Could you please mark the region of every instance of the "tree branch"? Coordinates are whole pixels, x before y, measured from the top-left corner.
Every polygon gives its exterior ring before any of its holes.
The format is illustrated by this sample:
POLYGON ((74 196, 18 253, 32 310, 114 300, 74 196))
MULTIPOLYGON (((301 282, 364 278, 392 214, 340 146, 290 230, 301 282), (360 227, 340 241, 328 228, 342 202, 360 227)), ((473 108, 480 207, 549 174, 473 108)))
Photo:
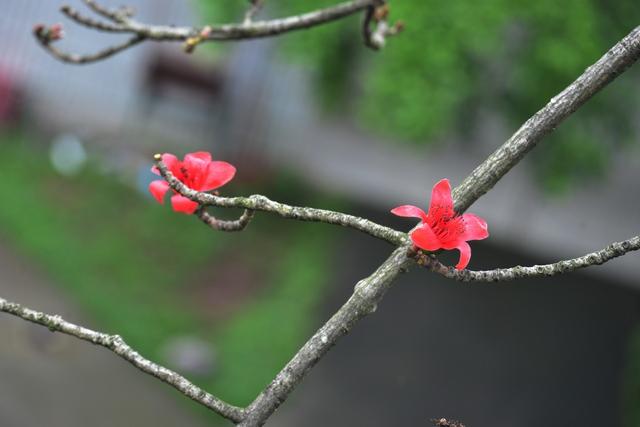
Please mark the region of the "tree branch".
POLYGON ((54 316, 33 310, 0 298, 0 312, 4 312, 34 323, 47 327, 53 332, 60 332, 106 348, 110 350, 143 372, 157 378, 170 385, 189 398, 207 407, 222 416, 236 423, 240 421, 244 416, 242 409, 229 404, 201 389, 180 375, 143 357, 128 345, 124 341, 120 336, 102 333, 65 321, 59 316, 54 316))
POLYGON ((206 212, 202 206, 196 211, 196 215, 206 224, 212 228, 219 231, 234 232, 244 230, 255 215, 255 211, 246 209, 243 213, 237 220, 227 221, 218 219, 206 212))
POLYGON ((369 6, 366 10, 362 26, 362 32, 365 45, 374 50, 378 50, 384 47, 387 37, 396 35, 404 29, 404 25, 402 21, 398 21, 393 25, 388 24, 389 5, 383 1, 378 1, 377 4, 369 6))
POLYGON ((638 26, 612 48, 594 64, 587 68, 584 73, 562 92, 551 99, 549 103, 528 120, 512 137, 492 154, 480 165, 453 191, 456 212, 462 212, 488 191, 532 149, 545 137, 588 100, 616 78, 640 58, 640 26, 638 26))
MULTIPOLYGON (((96 14, 110 21, 108 23, 88 17, 67 5, 61 7, 61 12, 80 25, 106 32, 131 34, 132 38, 128 42, 109 47, 95 54, 81 55, 65 52, 53 47, 49 41, 38 38, 42 46, 55 57, 65 62, 79 64, 94 62, 108 57, 124 50, 144 40, 163 41, 181 41, 186 43, 185 50, 190 53, 198 44, 209 41, 222 41, 260 38, 274 36, 288 32, 311 28, 331 22, 362 11, 373 5, 384 4, 385 0, 351 0, 329 7, 298 15, 263 21, 252 21, 264 0, 250 0, 251 4, 242 23, 236 24, 208 25, 202 28, 147 24, 135 20, 131 9, 110 10, 94 0, 82 0, 96 14)), ((398 32, 386 24, 386 20, 380 20, 379 27, 387 28, 382 35, 382 43, 366 43, 369 47, 380 48, 384 43, 384 36, 398 32)))
POLYGON ((261 10, 263 6, 264 0, 249 0, 250 5, 245 14, 243 25, 250 25, 253 19, 257 13, 261 10))
POLYGON ((68 5, 63 5, 60 10, 65 16, 79 24, 89 28, 95 29, 106 32, 112 32, 119 33, 124 31, 124 28, 120 24, 107 23, 92 18, 84 15, 75 9, 68 5))
MULTIPOLYGON (((378 0, 353 0, 330 7, 298 15, 270 20, 253 22, 248 25, 243 23, 237 24, 209 25, 210 33, 203 41, 219 41, 249 39, 273 36, 296 30, 307 29, 340 19, 363 10, 370 5, 378 0)), ((153 25, 141 23, 132 19, 127 19, 123 21, 124 32, 130 32, 146 36, 150 40, 166 41, 170 40, 184 41, 188 38, 199 34, 200 30, 192 27, 180 27, 153 25)))
POLYGON ((64 62, 75 64, 86 64, 105 59, 116 54, 136 45, 145 40, 145 37, 140 35, 135 35, 123 43, 105 48, 105 49, 92 54, 83 55, 79 54, 65 52, 57 48, 53 44, 54 42, 38 36, 38 34, 34 33, 41 46, 54 57, 64 62))
POLYGON ((342 336, 346 335, 359 320, 376 310, 378 303, 390 287, 392 282, 399 273, 406 270, 411 261, 406 255, 408 247, 400 247, 395 250, 389 259, 382 264, 373 274, 357 283, 351 297, 306 343, 287 364, 274 379, 246 409, 247 418, 240 423, 238 427, 255 427, 262 426, 314 366, 335 344, 342 336))
POLYGON ((378 224, 366 219, 334 211, 305 207, 292 206, 273 201, 262 195, 252 195, 248 197, 222 197, 207 193, 195 191, 189 188, 173 176, 161 159, 161 155, 157 154, 154 158, 155 163, 161 175, 169 184, 171 188, 180 194, 198 203, 202 206, 214 206, 226 208, 240 208, 273 213, 285 218, 303 221, 320 222, 353 228, 377 238, 387 241, 395 245, 404 245, 410 242, 407 234, 378 224))
POLYGON ((480 282, 488 282, 509 281, 514 279, 552 276, 573 271, 595 265, 600 265, 615 258, 640 249, 640 235, 621 242, 615 242, 602 249, 577 258, 560 261, 552 264, 538 265, 526 267, 520 266, 483 271, 461 270, 446 266, 439 262, 434 256, 420 252, 415 252, 411 256, 415 258, 418 264, 447 278, 463 282, 475 281, 480 282))
POLYGON ((108 8, 103 6, 98 2, 94 0, 83 0, 84 3, 93 11, 97 14, 102 16, 116 23, 123 23, 125 20, 133 15, 133 11, 129 8, 123 7, 117 10, 112 10, 108 8))

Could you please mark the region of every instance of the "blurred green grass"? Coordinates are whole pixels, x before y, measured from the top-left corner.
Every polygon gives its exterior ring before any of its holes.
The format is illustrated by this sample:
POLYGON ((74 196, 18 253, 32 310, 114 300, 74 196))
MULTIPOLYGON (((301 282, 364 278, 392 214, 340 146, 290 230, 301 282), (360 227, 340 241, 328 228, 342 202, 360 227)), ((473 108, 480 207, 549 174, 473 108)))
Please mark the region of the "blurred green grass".
MULTIPOLYGON (((236 404, 248 404, 304 342, 317 320, 311 314, 319 303, 330 277, 329 260, 335 234, 327 225, 289 222, 261 214, 244 233, 228 234, 211 231, 192 217, 174 213, 166 206, 160 206, 110 177, 98 174, 91 165, 77 177, 67 178, 56 174, 49 165, 44 147, 36 148, 20 135, 0 135, 0 198, 4 201, 0 210, 0 237, 43 269, 63 291, 92 317, 102 330, 121 335, 145 356, 162 362, 162 347, 170 338, 185 335, 202 337, 214 346, 220 359, 215 375, 194 379, 199 384, 236 404), (203 286, 203 273, 216 272, 226 253, 245 254, 241 262, 242 268, 257 270, 253 274, 262 282, 232 314, 212 323, 207 312, 194 301, 194 290, 203 286)), ((273 185, 273 191, 280 194, 295 192, 306 194, 305 190, 292 188, 293 179, 284 176, 273 185)), ((324 199, 323 207, 334 202, 324 199)))

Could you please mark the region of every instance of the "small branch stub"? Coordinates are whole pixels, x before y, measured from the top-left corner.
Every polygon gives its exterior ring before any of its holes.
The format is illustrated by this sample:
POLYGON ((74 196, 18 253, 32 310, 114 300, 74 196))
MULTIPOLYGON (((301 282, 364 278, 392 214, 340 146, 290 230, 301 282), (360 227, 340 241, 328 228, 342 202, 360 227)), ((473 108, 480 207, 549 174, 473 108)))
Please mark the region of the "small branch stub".
POLYGON ((387 37, 393 36, 398 34, 404 30, 404 21, 398 21, 392 25, 389 24, 388 19, 390 8, 389 4, 384 1, 379 0, 376 5, 372 5, 367 9, 363 23, 362 30, 365 45, 374 50, 378 50, 384 47, 387 37))
POLYGON ((445 418, 441 418, 439 419, 432 419, 431 422, 437 427, 465 427, 465 425, 460 422, 461 421, 453 420, 449 420, 445 418))

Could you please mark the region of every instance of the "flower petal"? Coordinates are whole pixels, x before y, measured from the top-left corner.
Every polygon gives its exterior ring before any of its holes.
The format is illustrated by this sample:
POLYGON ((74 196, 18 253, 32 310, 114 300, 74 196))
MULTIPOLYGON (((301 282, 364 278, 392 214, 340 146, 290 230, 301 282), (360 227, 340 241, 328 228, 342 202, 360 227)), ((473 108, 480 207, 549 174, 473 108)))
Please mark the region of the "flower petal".
POLYGON ((462 239, 466 241, 473 240, 481 240, 486 238, 489 236, 488 227, 486 221, 474 214, 468 213, 461 216, 465 227, 465 230, 463 234, 462 239))
POLYGON ((163 162, 171 172, 175 174, 175 170, 179 170, 179 164, 181 163, 175 155, 168 153, 164 153, 162 156, 162 160, 163 162))
POLYGON ((423 223, 410 233, 410 236, 414 244, 419 248, 429 251, 433 251, 441 248, 441 244, 438 238, 429 226, 429 225, 423 223))
POLYGON ((183 213, 188 214, 193 214, 199 206, 198 203, 191 200, 181 195, 177 194, 172 196, 171 200, 172 206, 174 211, 183 213))
POLYGON ((424 223, 427 216, 425 212, 421 209, 415 206, 411 205, 402 205, 391 210, 392 214, 402 217, 414 217, 421 218, 424 223))
POLYGON ((150 183, 148 188, 153 197, 159 202, 157 203, 163 204, 164 197, 169 188, 169 184, 163 180, 155 180, 150 183))
POLYGON ((443 216, 451 217, 454 215, 453 204, 451 193, 451 189, 449 180, 445 178, 436 183, 433 188, 429 208, 428 215, 437 218, 443 216))
POLYGON ((236 168, 232 165, 223 161, 214 161, 209 163, 206 172, 206 177, 200 191, 208 191, 213 190, 222 186, 229 182, 235 176, 236 168))
POLYGON ((202 151, 200 152, 189 153, 185 155, 185 162, 190 162, 196 159, 204 162, 207 163, 211 162, 212 158, 210 153, 202 151))
POLYGON ((211 163, 211 155, 206 152, 195 152, 186 154, 182 166, 186 170, 183 182, 191 188, 198 191, 204 191, 204 185, 206 178, 208 165, 211 163))
POLYGON ((470 260, 471 256, 471 249, 470 245, 466 242, 461 242, 457 248, 460 252, 460 256, 459 261, 455 268, 459 270, 465 269, 470 260))
POLYGON ((197 175, 204 174, 208 165, 211 161, 211 155, 206 152, 187 153, 184 158, 184 167, 188 170, 190 175, 197 175))

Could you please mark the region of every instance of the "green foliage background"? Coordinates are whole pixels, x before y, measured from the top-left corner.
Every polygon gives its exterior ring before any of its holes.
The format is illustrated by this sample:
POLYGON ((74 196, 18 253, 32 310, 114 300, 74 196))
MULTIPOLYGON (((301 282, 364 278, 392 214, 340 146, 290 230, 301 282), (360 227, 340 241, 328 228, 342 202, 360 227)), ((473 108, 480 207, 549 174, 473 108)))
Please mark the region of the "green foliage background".
MULTIPOLYGON (((473 142, 473 122, 479 109, 490 109, 504 115, 514 128, 524 121, 576 78, 579 74, 640 22, 640 11, 635 0, 567 0, 561 3, 551 0, 485 0, 481 2, 420 0, 390 0, 392 19, 405 21, 406 29, 402 35, 389 40, 387 47, 380 52, 372 52, 362 46, 360 39, 359 16, 308 31, 289 34, 283 37, 289 57, 304 62, 316 72, 319 98, 330 112, 351 112, 364 126, 402 141, 425 145, 437 143, 445 135, 455 134, 473 142)), ((605 171, 611 151, 632 140, 630 111, 639 104, 631 95, 633 77, 626 75, 560 128, 553 140, 537 151, 535 164, 541 181, 549 190, 561 191, 577 180, 601 175, 605 171)), ((336 0, 280 0, 270 3, 265 15, 284 16, 335 4, 336 0)), ((217 23, 222 19, 239 19, 246 2, 240 0, 223 4, 199 0, 205 18, 217 23)))
MULTIPOLYGON (((305 223, 293 224, 268 215, 258 216, 242 234, 214 232, 191 216, 181 215, 107 176, 95 172, 99 167, 89 167, 76 177, 62 177, 53 171, 42 148, 24 134, 0 134, 0 197, 8 202, 0 210, 0 238, 43 269, 53 281, 95 320, 101 330, 122 335, 127 342, 148 358, 166 364, 164 346, 173 337, 196 336, 211 344, 218 356, 216 373, 189 379, 235 404, 246 405, 262 390, 306 340, 318 321, 313 315, 330 283, 331 255, 337 242, 335 231, 321 224, 305 223), (214 275, 223 268, 229 252, 262 283, 233 314, 212 321, 207 306, 193 303, 202 299, 199 289, 223 286, 221 280, 214 275)), ((309 203, 338 210, 345 207, 335 199, 309 193, 295 185, 296 180, 284 174, 279 178, 253 190, 284 200, 294 197, 309 203)), ((176 395, 181 401, 211 419, 212 412, 176 395)), ((230 183, 224 190, 234 194, 245 193, 238 183, 230 183)))

